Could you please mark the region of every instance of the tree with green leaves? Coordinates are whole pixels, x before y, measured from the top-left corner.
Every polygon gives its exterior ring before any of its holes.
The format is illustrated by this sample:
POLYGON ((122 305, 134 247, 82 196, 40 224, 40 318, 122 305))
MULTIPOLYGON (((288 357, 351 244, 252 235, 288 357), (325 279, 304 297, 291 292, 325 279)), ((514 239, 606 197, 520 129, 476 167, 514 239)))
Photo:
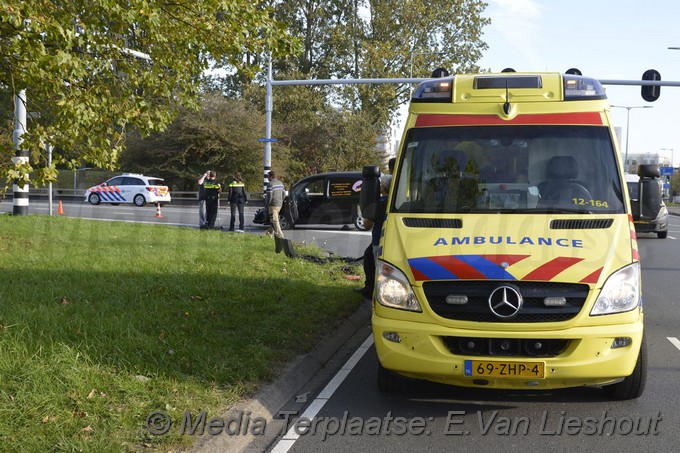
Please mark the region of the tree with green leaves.
MULTIPOLYGON (((163 133, 153 134, 143 140, 138 134, 130 134, 120 160, 121 166, 125 171, 138 172, 163 177, 173 190, 186 191, 195 190, 198 177, 209 169, 216 171, 221 182, 228 184, 229 180, 237 170, 243 175, 248 190, 254 192, 262 190, 262 144, 256 140, 263 135, 265 116, 247 101, 227 98, 218 93, 201 95, 201 106, 198 112, 183 109, 163 133)), ((277 159, 281 159, 287 153, 277 152, 277 159)))
MULTIPOLYGON (((249 0, 103 0, 96 2, 81 0, 4 0, 0 7, 0 90, 15 95, 24 89, 26 93, 26 111, 31 112, 21 148, 30 152, 29 163, 16 165, 8 161, 0 162, 0 173, 10 180, 41 183, 54 179, 56 166, 66 164, 75 167, 84 161, 102 168, 112 169, 116 166, 128 130, 133 129, 144 135, 164 130, 180 108, 197 109, 200 79, 211 63, 217 61, 225 62, 243 74, 255 72, 241 53, 261 54, 269 51, 276 57, 294 53, 295 44, 282 25, 272 18, 268 9, 249 0), (44 145, 49 143, 56 148, 52 167, 46 165, 44 145)), ((0 155, 6 156, 12 152, 4 139, 0 144, 0 155)))
MULTIPOLYGON (((300 39, 304 50, 295 57, 276 61, 274 66, 279 77, 287 78, 287 72, 298 71, 306 78, 384 78, 429 77, 434 68, 443 67, 451 73, 478 71, 477 63, 488 46, 481 38, 484 26, 490 24, 490 19, 482 17, 487 4, 481 0, 288 0, 284 2, 274 1, 275 17, 288 25, 292 35, 300 39)), ((369 116, 379 130, 390 124, 400 105, 408 101, 409 86, 386 85, 365 85, 325 88, 327 102, 342 105, 345 109, 360 111, 369 116)))

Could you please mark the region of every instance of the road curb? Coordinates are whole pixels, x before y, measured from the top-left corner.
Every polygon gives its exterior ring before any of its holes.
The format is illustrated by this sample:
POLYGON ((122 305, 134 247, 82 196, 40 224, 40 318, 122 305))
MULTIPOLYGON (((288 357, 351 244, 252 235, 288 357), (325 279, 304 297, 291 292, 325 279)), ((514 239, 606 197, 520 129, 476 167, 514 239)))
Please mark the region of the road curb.
POLYGON ((231 435, 223 432, 212 437, 209 433, 202 435, 190 451, 197 453, 232 453, 264 451, 278 438, 280 433, 286 429, 284 421, 280 415, 282 411, 293 412, 300 415, 302 409, 321 388, 328 378, 343 366, 350 353, 364 341, 370 332, 371 305, 369 300, 364 300, 356 311, 349 317, 334 331, 325 337, 309 352, 293 360, 282 372, 278 379, 260 390, 250 399, 241 401, 229 408, 226 413, 219 416, 225 420, 235 417, 240 420, 251 420, 249 432, 231 435), (261 418, 267 425, 261 430, 255 430, 255 420, 261 418))

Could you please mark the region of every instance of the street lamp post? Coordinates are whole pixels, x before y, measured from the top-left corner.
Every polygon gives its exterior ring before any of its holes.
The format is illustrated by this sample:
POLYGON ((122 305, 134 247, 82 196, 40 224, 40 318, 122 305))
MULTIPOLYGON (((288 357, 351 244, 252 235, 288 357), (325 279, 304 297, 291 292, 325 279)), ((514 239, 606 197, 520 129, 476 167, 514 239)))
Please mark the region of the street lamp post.
MULTIPOLYGON (((410 58, 410 69, 409 78, 413 79, 413 72, 414 56, 421 55, 444 55, 448 53, 446 52, 431 52, 427 51, 425 52, 412 52, 410 58)), ((412 84, 409 83, 409 98, 411 98, 412 94, 412 84)))
POLYGON ((629 132, 629 128, 630 110, 636 108, 653 108, 653 106, 628 106, 612 105, 609 107, 616 108, 623 108, 627 109, 626 135, 626 143, 624 163, 624 168, 627 172, 628 166, 628 154, 629 132))

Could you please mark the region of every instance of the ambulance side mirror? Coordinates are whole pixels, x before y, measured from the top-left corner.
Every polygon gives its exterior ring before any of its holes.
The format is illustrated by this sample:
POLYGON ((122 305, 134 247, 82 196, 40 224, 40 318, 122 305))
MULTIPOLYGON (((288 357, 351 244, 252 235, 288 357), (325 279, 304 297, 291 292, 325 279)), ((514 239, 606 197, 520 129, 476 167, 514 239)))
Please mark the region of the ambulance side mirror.
POLYGON ((645 220, 650 221, 656 219, 662 204, 662 193, 658 178, 660 177, 660 170, 658 165, 640 165, 638 168, 638 176, 640 176, 638 191, 639 197, 639 212, 633 212, 634 220, 645 220))
POLYGON ((380 191, 379 179, 380 175, 380 168, 377 166, 364 166, 362 173, 362 182, 360 196, 360 207, 363 217, 372 220, 375 216, 376 205, 379 197, 380 191))

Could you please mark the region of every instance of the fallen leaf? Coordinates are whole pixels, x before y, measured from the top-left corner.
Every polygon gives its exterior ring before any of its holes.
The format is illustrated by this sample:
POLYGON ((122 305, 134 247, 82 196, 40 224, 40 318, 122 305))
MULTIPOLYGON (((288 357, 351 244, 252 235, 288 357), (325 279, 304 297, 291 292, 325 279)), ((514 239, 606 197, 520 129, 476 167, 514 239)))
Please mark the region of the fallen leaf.
POLYGON ((87 432, 92 432, 93 430, 93 428, 90 425, 86 426, 86 427, 82 429, 82 431, 87 432))
POLYGON ((97 390, 93 388, 89 394, 88 393, 87 399, 91 399, 96 396, 97 390))

